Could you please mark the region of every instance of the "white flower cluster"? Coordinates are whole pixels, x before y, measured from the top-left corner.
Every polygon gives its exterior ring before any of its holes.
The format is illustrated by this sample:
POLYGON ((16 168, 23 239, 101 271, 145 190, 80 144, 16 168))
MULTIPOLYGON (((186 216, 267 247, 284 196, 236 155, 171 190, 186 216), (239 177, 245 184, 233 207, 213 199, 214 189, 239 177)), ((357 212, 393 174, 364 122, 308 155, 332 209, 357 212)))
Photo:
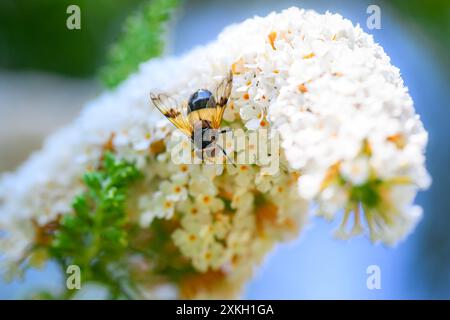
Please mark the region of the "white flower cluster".
MULTIPOLYGON (((244 40, 258 49, 242 53, 233 65, 238 100, 233 104, 248 128, 252 129, 269 125, 282 135, 282 146, 290 168, 302 172, 298 183, 300 196, 307 200, 313 200, 319 204, 317 212, 332 220, 340 211, 344 211, 343 223, 336 234, 344 238, 364 232, 360 214, 363 208, 371 239, 392 245, 409 233, 421 215, 421 208, 412 204, 418 189, 428 188, 430 180, 424 166, 424 152, 427 141, 427 134, 418 116, 414 113, 413 103, 403 83, 398 69, 392 66, 388 57, 380 46, 374 43, 373 38, 338 15, 327 14, 323 15, 291 9, 283 13, 284 19, 277 15, 271 15, 265 19, 248 22, 249 31, 256 27, 265 31, 266 39, 257 36, 244 40), (354 214, 354 226, 349 232, 346 227, 350 212, 354 214)), ((235 37, 243 32, 234 29, 235 37)))
POLYGON ((396 67, 392 66, 382 48, 358 26, 336 14, 323 14, 292 8, 263 18, 257 17, 227 28, 216 41, 178 58, 155 59, 141 65, 139 72, 133 75, 114 92, 108 92, 87 105, 81 116, 69 127, 57 133, 15 173, 5 175, 0 182, 0 229, 5 233, 0 245, 10 263, 19 261, 34 242, 33 225, 43 225, 71 212, 70 203, 82 187, 80 177, 85 171, 96 167, 105 148, 113 150, 118 157, 135 161, 144 173, 145 182, 136 195, 136 212, 132 215, 143 230, 157 219, 174 221, 176 228, 172 235, 173 243, 199 274, 188 279, 181 291, 187 297, 205 297, 211 293, 211 281, 224 290, 238 289, 250 275, 253 268, 276 242, 296 233, 302 225, 310 203, 318 203, 317 213, 332 219, 340 212, 344 215, 339 234, 343 237, 361 233, 366 225, 372 239, 392 244, 410 232, 422 211, 412 203, 417 190, 428 186, 429 178, 424 167, 424 153, 427 137, 396 67), (276 130, 281 136, 282 171, 273 176, 264 174, 258 165, 174 165, 170 158, 171 138, 177 131, 149 102, 149 91, 157 89, 185 98, 199 88, 212 88, 231 70, 233 77, 231 99, 223 117, 228 127, 249 129, 268 128, 276 130), (347 230, 347 222, 352 213, 354 217, 353 229, 347 230))

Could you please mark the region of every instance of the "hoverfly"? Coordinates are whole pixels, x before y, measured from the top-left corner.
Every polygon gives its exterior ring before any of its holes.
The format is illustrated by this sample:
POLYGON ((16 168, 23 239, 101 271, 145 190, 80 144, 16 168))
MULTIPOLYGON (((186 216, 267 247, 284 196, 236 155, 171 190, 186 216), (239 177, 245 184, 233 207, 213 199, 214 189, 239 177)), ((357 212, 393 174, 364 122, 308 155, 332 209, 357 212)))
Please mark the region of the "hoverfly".
POLYGON ((209 157, 216 157, 216 147, 226 156, 230 163, 234 164, 228 156, 225 151, 217 142, 218 135, 228 130, 220 130, 222 120, 224 112, 230 97, 232 85, 232 76, 231 72, 215 87, 214 93, 206 89, 200 89, 193 93, 185 103, 180 104, 173 98, 163 93, 158 94, 150 93, 150 97, 155 107, 173 124, 191 140, 199 156, 203 159, 204 152, 209 157))

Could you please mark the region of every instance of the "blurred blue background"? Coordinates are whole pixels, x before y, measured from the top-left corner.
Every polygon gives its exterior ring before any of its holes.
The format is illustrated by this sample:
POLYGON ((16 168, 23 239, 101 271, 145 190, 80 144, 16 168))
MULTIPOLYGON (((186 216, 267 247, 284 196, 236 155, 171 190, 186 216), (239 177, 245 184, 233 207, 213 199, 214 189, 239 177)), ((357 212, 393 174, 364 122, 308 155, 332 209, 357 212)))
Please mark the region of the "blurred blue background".
MULTIPOLYGON (((450 299, 450 291, 450 147, 449 105, 450 77, 448 51, 441 52, 449 47, 450 7, 446 1, 332 1, 319 0, 309 1, 265 0, 215 1, 188 0, 183 6, 171 32, 172 38, 168 50, 170 54, 180 54, 214 39, 226 25, 256 15, 265 15, 272 11, 295 6, 311 9, 323 13, 327 10, 341 14, 355 23, 359 23, 365 31, 371 33, 391 58, 393 64, 399 68, 414 100, 416 109, 429 133, 429 142, 427 150, 427 167, 433 179, 432 188, 419 194, 417 201, 424 209, 424 217, 414 233, 394 248, 371 244, 367 239, 362 237, 346 242, 333 239, 332 232, 335 226, 316 218, 295 242, 281 245, 272 253, 247 286, 244 297, 251 299, 450 299), (366 26, 367 8, 372 3, 381 7, 381 30, 368 30, 366 26), (381 269, 381 290, 368 290, 366 268, 371 265, 378 265, 381 269)), ((79 68, 58 69, 42 65, 29 66, 18 61, 11 63, 2 61, 0 73, 0 171, 11 170, 33 150, 38 148, 45 135, 74 118, 83 104, 102 90, 91 71, 96 65, 79 68), (10 130, 11 126, 22 128, 20 135, 10 130), (23 120, 23 112, 31 116, 23 120), (29 105, 30 98, 34 99, 33 106, 29 105)), ((0 298, 6 299, 22 297, 33 288, 56 288, 61 281, 61 276, 55 267, 51 265, 44 270, 27 272, 24 282, 0 283, 0 298)), ((101 28, 112 40, 119 27, 101 28)), ((119 25, 123 15, 117 13, 110 25, 119 25)), ((137 1, 126 1, 132 7, 137 1)), ((101 58, 103 51, 98 49, 97 53, 101 58)), ((0 36, 7 31, 0 29, 0 36)))

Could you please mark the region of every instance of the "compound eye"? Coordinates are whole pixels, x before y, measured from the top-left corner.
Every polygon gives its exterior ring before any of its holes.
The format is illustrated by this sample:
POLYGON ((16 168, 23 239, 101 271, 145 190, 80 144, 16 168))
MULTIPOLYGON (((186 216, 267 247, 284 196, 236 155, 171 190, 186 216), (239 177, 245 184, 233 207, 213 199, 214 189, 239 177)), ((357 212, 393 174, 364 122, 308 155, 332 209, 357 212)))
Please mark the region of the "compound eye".
POLYGON ((200 89, 193 94, 188 101, 189 108, 190 112, 200 110, 206 108, 210 108, 215 107, 215 101, 214 97, 210 91, 202 89, 200 89))

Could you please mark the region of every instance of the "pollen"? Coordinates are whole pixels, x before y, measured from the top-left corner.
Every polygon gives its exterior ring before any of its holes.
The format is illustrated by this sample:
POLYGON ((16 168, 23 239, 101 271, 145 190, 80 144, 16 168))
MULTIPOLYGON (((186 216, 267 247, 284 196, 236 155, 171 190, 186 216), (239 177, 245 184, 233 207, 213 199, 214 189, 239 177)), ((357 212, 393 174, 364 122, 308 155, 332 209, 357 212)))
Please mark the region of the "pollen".
POLYGON ((291 173, 291 178, 293 182, 297 182, 297 181, 300 177, 301 176, 300 172, 296 171, 291 173))
POLYGON ((150 146, 150 150, 152 154, 157 154, 161 153, 165 151, 165 145, 164 140, 160 140, 153 142, 150 146))
POLYGON ((392 135, 387 137, 386 140, 392 143, 399 149, 403 149, 406 145, 406 140, 404 136, 402 134, 398 133, 399 134, 392 135))
POLYGON ((169 209, 173 207, 173 202, 169 201, 165 201, 164 203, 164 207, 167 209, 169 209))
POLYGON ((329 168, 321 184, 320 189, 323 190, 327 188, 338 176, 339 174, 340 162, 337 162, 329 168))
POLYGON ((363 154, 370 156, 372 155, 372 147, 370 143, 366 138, 363 142, 362 151, 363 154))
POLYGON ((239 60, 232 64, 231 69, 232 73, 236 75, 239 74, 243 73, 245 70, 242 59, 239 59, 239 60))
POLYGON ((309 53, 311 54, 304 55, 303 58, 304 59, 309 59, 314 57, 316 55, 313 53, 309 53))
POLYGON ((233 198, 233 194, 230 192, 222 188, 220 188, 219 191, 219 196, 226 200, 231 201, 233 198))
POLYGON ((268 39, 271 46, 273 50, 276 50, 275 44, 276 36, 277 38, 277 33, 275 31, 271 32, 268 36, 268 39))
POLYGON ((249 100, 250 97, 248 93, 244 93, 243 98, 245 100, 249 100))
POLYGON ((298 89, 301 93, 305 93, 309 91, 308 90, 304 83, 303 83, 299 85, 298 84, 298 89))
POLYGON ((206 195, 208 196, 204 196, 203 199, 202 199, 205 204, 206 204, 210 203, 211 199, 210 196, 206 195))

